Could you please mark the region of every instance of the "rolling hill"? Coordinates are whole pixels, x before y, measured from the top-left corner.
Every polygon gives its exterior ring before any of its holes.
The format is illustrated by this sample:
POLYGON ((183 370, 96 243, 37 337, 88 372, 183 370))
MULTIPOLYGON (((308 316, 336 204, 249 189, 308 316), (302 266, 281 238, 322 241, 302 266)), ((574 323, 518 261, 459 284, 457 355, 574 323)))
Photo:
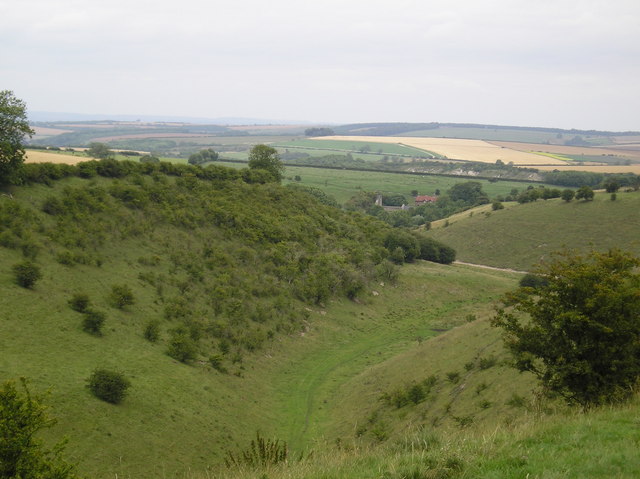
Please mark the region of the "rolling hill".
POLYGON ((640 240, 638 236, 640 229, 640 194, 633 192, 619 192, 615 201, 611 201, 611 195, 603 192, 596 194, 593 202, 573 201, 569 203, 556 199, 523 204, 511 203, 503 210, 491 211, 485 207, 476 212, 472 211, 457 215, 454 219, 450 219, 447 227, 442 227, 446 222, 439 222, 429 235, 454 247, 460 261, 521 270, 527 270, 540 261, 548 259, 552 252, 565 248, 584 250, 592 248, 600 251, 618 247, 640 255, 640 240))

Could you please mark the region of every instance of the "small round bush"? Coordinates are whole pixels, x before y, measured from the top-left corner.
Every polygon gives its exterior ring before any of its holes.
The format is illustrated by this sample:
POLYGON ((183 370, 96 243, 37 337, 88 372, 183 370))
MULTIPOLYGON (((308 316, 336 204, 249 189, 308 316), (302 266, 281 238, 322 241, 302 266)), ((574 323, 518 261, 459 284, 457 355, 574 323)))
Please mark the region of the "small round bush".
POLYGON ((114 404, 119 404, 127 394, 127 390, 131 385, 129 381, 122 373, 103 369, 95 369, 88 379, 88 388, 94 396, 104 401, 114 404))
POLYGON ((183 334, 174 334, 170 340, 168 345, 167 354, 171 357, 183 363, 188 363, 196 359, 197 353, 197 347, 194 341, 189 337, 183 334))
POLYGON ((87 311, 90 304, 90 300, 88 295, 83 293, 75 293, 72 297, 68 302, 71 309, 78 312, 83 313, 87 311))
POLYGON ((85 332, 98 336, 102 336, 102 329, 105 319, 105 315, 103 312, 91 310, 86 310, 84 316, 82 323, 82 327, 85 332))
POLYGON ((126 306, 134 304, 134 297, 133 292, 128 285, 113 285, 109 297, 109 301, 115 308, 122 309, 126 306))
POLYGON ((29 261, 24 261, 24 262, 13 265, 12 269, 16 283, 25 288, 31 288, 34 286, 35 282, 42 278, 42 274, 38 266, 29 261))

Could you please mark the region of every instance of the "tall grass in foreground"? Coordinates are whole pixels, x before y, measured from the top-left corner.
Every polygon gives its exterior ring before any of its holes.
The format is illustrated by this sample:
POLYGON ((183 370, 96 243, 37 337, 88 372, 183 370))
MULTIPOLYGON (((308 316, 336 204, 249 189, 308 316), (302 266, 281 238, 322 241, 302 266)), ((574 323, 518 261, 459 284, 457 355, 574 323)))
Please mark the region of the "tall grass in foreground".
POLYGON ((459 478, 463 479, 480 478, 635 478, 640 468, 640 456, 637 452, 640 439, 640 406, 637 397, 633 404, 617 408, 605 407, 588 413, 572 412, 562 415, 542 416, 533 414, 523 423, 513 427, 503 426, 483 431, 453 431, 436 433, 425 429, 417 431, 401 440, 380 447, 369 447, 356 444, 350 445, 318 446, 318 451, 309 455, 306 459, 263 468, 237 467, 217 472, 210 471, 200 474, 188 473, 185 477, 196 479, 265 479, 351 479, 374 478, 397 479, 459 478))

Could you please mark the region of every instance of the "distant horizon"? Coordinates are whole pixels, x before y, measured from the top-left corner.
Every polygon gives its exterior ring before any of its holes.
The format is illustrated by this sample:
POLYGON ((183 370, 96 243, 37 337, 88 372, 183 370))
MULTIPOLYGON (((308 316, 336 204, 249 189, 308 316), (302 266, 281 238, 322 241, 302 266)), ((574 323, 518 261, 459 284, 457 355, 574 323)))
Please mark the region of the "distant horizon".
POLYGON ((505 128, 528 129, 555 130, 567 132, 602 132, 609 133, 640 134, 640 130, 605 130, 594 128, 568 128, 549 126, 500 124, 496 123, 482 123, 459 121, 455 122, 449 121, 370 121, 348 122, 316 122, 309 120, 268 119, 233 116, 213 118, 176 115, 151 115, 87 113, 40 111, 28 111, 28 119, 30 123, 77 122, 111 121, 116 122, 133 122, 180 123, 200 125, 233 126, 299 126, 303 127, 320 126, 337 126, 357 124, 420 124, 429 123, 443 125, 470 125, 505 128))

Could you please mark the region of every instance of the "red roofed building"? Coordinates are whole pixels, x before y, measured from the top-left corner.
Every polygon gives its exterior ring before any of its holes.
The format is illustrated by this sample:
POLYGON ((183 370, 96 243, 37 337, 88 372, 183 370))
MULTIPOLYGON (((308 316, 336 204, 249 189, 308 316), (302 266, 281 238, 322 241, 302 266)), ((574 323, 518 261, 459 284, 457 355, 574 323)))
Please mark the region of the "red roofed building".
POLYGON ((436 202, 438 197, 436 196, 423 195, 419 196, 415 196, 415 205, 418 206, 428 203, 432 202, 436 202))

